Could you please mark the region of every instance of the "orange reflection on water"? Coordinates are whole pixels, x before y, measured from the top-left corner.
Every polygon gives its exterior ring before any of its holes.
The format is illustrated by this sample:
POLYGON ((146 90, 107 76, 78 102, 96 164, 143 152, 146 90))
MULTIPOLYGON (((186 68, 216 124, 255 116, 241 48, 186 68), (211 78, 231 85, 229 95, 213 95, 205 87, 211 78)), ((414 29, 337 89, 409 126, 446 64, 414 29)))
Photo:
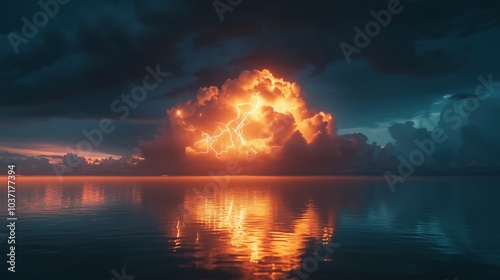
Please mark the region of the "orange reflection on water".
POLYGON ((83 185, 81 200, 82 205, 90 205, 88 206, 100 205, 104 203, 105 199, 104 200, 104 195, 102 189, 86 181, 83 185))
MULTIPOLYGON (((279 279, 284 271, 290 271, 300 267, 306 253, 306 249, 330 242, 335 232, 337 212, 332 209, 325 212, 325 206, 319 207, 319 197, 308 198, 303 187, 294 187, 293 182, 299 179, 247 178, 243 176, 232 178, 230 187, 211 194, 191 191, 196 187, 203 186, 206 180, 212 178, 186 177, 161 178, 157 177, 65 177, 61 183, 56 177, 19 177, 19 186, 30 195, 23 195, 19 209, 26 214, 68 213, 75 214, 73 210, 84 211, 93 211, 113 207, 114 203, 132 202, 155 212, 160 218, 159 228, 169 240, 169 252, 188 261, 178 266, 189 269, 193 267, 211 270, 226 270, 245 274, 237 279, 279 279), (182 202, 186 212, 182 213, 175 207, 182 202)), ((328 199, 326 203, 335 204, 332 200, 328 199)), ((334 200, 335 196, 327 196, 334 200)))
POLYGON ((24 190, 29 190, 30 195, 19 200, 20 205, 19 210, 25 213, 62 212, 66 209, 77 207, 101 207, 119 200, 130 201, 135 204, 142 204, 142 196, 140 190, 135 187, 128 188, 128 191, 124 191, 124 182, 130 183, 130 178, 122 177, 83 177, 77 176, 60 178, 53 176, 17 176, 16 181, 17 192, 24 190))
POLYGON ((191 243, 190 239, 196 237, 195 243, 197 247, 194 253, 195 265, 202 268, 209 269, 224 267, 230 267, 236 264, 254 276, 258 275, 270 279, 278 279, 284 271, 289 271, 300 267, 305 250, 313 241, 315 245, 325 244, 330 242, 335 231, 335 217, 331 215, 325 219, 321 219, 313 202, 309 201, 305 204, 300 214, 288 210, 285 202, 277 192, 257 190, 244 190, 236 189, 224 190, 209 196, 192 193, 185 195, 183 203, 187 211, 180 216, 179 221, 183 220, 176 228, 178 234, 174 250, 184 245, 177 244, 177 240, 185 240, 186 245, 191 243))

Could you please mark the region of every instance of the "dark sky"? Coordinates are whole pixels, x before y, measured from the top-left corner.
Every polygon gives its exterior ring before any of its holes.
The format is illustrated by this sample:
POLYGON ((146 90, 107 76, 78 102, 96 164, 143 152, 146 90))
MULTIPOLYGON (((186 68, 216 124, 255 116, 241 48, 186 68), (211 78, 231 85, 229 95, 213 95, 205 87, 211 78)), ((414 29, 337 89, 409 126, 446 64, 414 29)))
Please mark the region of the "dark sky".
MULTIPOLYGON (((309 107, 328 112, 334 116, 339 135, 361 133, 367 136, 367 146, 376 141, 379 147, 390 142, 401 151, 412 151, 405 143, 414 134, 427 133, 440 123, 446 109, 472 95, 480 82, 478 76, 500 82, 500 1, 444 1, 404 0, 398 4, 388 0, 344 1, 225 1, 218 2, 237 4, 220 17, 212 1, 176 0, 99 0, 47 2, 57 3, 58 9, 36 31, 14 44, 12 32, 23 35, 23 16, 31 23, 42 8, 37 1, 2 1, 0 14, 0 157, 13 159, 34 155, 60 156, 67 153, 66 146, 75 144, 83 138, 81 130, 99 127, 99 121, 104 118, 112 119, 116 127, 95 150, 98 155, 119 157, 141 154, 140 142, 153 140, 163 125, 167 110, 179 102, 194 98, 201 86, 220 86, 228 79, 235 79, 244 70, 269 69, 274 75, 300 84, 309 107), (110 108, 113 101, 130 92, 148 73, 145 66, 157 67, 169 75, 123 120, 110 108), (347 59, 340 46, 342 42, 355 47, 355 27, 362 29, 375 18, 370 11, 386 10, 392 5, 398 10, 370 41, 347 59)), ((498 165, 499 143, 498 92, 492 92, 488 99, 480 101, 479 109, 464 120, 463 127, 453 129, 453 152, 436 155, 450 158, 446 164, 498 165)))

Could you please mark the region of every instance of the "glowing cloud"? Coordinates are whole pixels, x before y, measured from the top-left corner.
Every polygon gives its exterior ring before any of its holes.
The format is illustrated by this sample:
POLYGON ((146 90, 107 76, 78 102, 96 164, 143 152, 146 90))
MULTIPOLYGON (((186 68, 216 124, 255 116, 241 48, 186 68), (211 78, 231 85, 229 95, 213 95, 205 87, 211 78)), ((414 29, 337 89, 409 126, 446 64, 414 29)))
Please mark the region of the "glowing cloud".
POLYGON ((212 154, 218 158, 222 158, 226 155, 235 156, 246 156, 250 153, 271 153, 281 146, 296 131, 300 132, 309 144, 319 133, 333 134, 334 120, 330 114, 321 112, 316 113, 308 110, 301 96, 300 87, 295 83, 274 77, 268 70, 256 71, 244 71, 236 80, 227 80, 220 90, 216 87, 201 88, 196 99, 180 104, 168 111, 169 118, 175 130, 182 130, 189 133, 185 147, 188 154, 212 154))
POLYGON ((259 109, 260 99, 258 96, 258 92, 252 95, 250 102, 238 104, 235 106, 238 112, 237 117, 222 125, 225 128, 218 127, 213 136, 207 133, 202 133, 203 140, 198 141, 193 145, 197 146, 199 144, 207 148, 204 153, 208 153, 209 151, 213 151, 217 157, 231 149, 237 149, 243 146, 248 147, 253 153, 257 152, 249 146, 243 136, 243 127, 251 121, 247 118, 259 109), (250 107, 250 109, 242 111, 241 107, 250 107))
POLYGON ((220 87, 212 86, 200 88, 195 99, 180 103, 167 111, 168 118, 160 134, 156 139, 141 146, 141 150, 146 160, 156 167, 161 165, 167 173, 197 173, 216 169, 218 162, 247 159, 244 173, 279 173, 296 172, 293 170, 332 170, 332 161, 342 156, 341 147, 347 146, 344 139, 339 139, 335 132, 335 120, 331 114, 310 109, 306 105, 299 85, 274 76, 269 70, 243 71, 237 79, 229 79, 220 87))

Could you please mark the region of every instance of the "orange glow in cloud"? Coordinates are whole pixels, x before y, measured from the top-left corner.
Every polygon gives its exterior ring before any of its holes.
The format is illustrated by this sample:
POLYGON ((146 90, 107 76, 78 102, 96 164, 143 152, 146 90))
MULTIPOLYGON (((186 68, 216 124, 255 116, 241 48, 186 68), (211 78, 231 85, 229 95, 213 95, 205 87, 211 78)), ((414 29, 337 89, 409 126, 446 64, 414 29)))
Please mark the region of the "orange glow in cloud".
POLYGON ((196 100, 189 100, 167 111, 173 128, 187 155, 195 156, 201 154, 208 154, 220 159, 244 157, 253 154, 273 155, 280 150, 285 142, 296 132, 301 134, 306 143, 310 143, 322 133, 333 137, 335 122, 330 113, 316 112, 308 109, 304 100, 299 86, 295 83, 274 77, 270 71, 264 70, 245 71, 236 79, 226 81, 220 89, 214 86, 202 88, 198 92, 196 100))
POLYGON ((223 125, 223 129, 219 126, 214 134, 202 133, 203 139, 195 143, 194 146, 200 145, 206 147, 206 151, 202 153, 206 153, 213 151, 217 157, 222 154, 227 152, 231 149, 240 149, 241 146, 248 147, 253 153, 257 153, 253 148, 249 146, 243 136, 243 129, 246 124, 250 123, 249 116, 257 112, 260 104, 260 98, 258 97, 258 93, 252 94, 251 102, 234 105, 238 113, 236 118, 231 120, 227 123, 223 125), (244 109, 243 114, 241 107, 249 107, 249 109, 244 109))

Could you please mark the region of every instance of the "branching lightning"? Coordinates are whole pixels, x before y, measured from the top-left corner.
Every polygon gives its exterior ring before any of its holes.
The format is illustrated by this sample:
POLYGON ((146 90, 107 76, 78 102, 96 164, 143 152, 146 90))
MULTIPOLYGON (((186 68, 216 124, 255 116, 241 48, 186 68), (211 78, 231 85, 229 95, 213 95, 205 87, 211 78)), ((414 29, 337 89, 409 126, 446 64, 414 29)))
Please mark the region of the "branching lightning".
POLYGON ((195 142, 194 145, 202 145, 206 147, 206 150, 198 153, 203 153, 205 154, 213 151, 218 159, 221 154, 226 153, 232 149, 237 149, 243 146, 247 147, 252 153, 257 153, 253 148, 249 146, 243 136, 243 130, 244 126, 251 122, 248 119, 249 116, 257 111, 260 105, 261 101, 258 93, 253 93, 250 101, 246 103, 242 103, 235 105, 236 109, 238 113, 236 118, 231 120, 225 124, 221 123, 212 135, 205 132, 202 133, 202 140, 195 142), (240 109, 245 106, 246 107, 251 106, 248 111, 240 109))

